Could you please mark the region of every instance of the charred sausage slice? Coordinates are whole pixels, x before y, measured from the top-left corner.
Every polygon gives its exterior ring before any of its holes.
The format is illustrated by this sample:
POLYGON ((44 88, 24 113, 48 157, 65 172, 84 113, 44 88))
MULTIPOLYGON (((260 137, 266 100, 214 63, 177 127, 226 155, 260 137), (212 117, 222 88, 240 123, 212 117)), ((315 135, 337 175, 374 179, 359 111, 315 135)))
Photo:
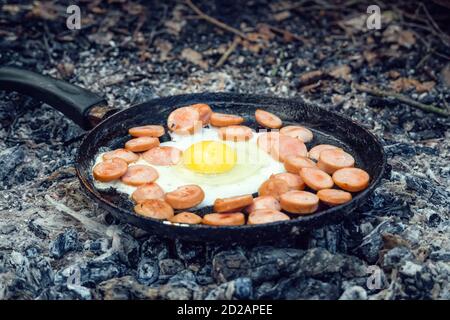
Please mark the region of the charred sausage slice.
POLYGON ((122 148, 121 148, 114 150, 104 153, 102 157, 104 161, 105 160, 109 160, 115 158, 119 158, 127 162, 127 163, 131 163, 137 161, 139 158, 139 156, 133 152, 122 148))
POLYGON ((197 185, 187 185, 176 188, 176 190, 166 193, 165 198, 166 202, 167 202, 175 209, 185 209, 194 207, 201 203, 204 199, 205 195, 202 189, 197 185))
POLYGON ((330 175, 323 171, 317 168, 300 168, 299 174, 302 179, 307 186, 312 189, 317 191, 323 189, 328 189, 334 186, 333 180, 330 175))
POLYGON ((368 173, 362 169, 356 168, 344 168, 338 170, 333 173, 333 180, 337 186, 344 190, 351 192, 358 192, 367 188, 369 184, 370 177, 368 173))
POLYGON ((149 166, 145 165, 133 165, 128 167, 128 169, 121 179, 123 183, 133 186, 138 186, 149 183, 154 182, 159 176, 157 171, 153 168, 149 166))
POLYGON ((329 150, 324 150, 320 153, 318 162, 317 167, 326 172, 332 174, 337 170, 343 168, 349 167, 353 167, 355 163, 354 158, 349 154, 341 149, 327 149, 329 150))
POLYGON ((238 125, 244 122, 244 118, 240 116, 230 114, 226 114, 213 112, 210 119, 210 123, 214 126, 219 127, 223 127, 233 125, 238 125))
POLYGON ((159 146, 160 143, 158 138, 152 137, 143 136, 141 137, 135 138, 130 140, 125 143, 125 149, 135 152, 143 152, 148 150, 154 147, 159 146))
POLYGON ((141 137, 145 136, 150 137, 160 137, 164 135, 165 134, 165 130, 163 126, 159 125, 143 125, 145 126, 141 126, 130 128, 128 132, 131 136, 136 137, 141 137))
POLYGON ((318 190, 317 195, 321 201, 330 206, 334 206, 342 204, 348 202, 352 200, 352 196, 351 193, 342 190, 332 189, 323 189, 319 191, 318 190))
POLYGON ((219 135, 220 139, 230 141, 245 141, 251 139, 253 134, 252 130, 249 127, 241 125, 233 125, 231 126, 223 127, 219 129, 219 135))
POLYGON ((168 219, 170 220, 169 221, 174 223, 193 224, 200 224, 202 221, 202 217, 201 217, 194 213, 188 212, 182 212, 178 214, 168 219))
POLYGON ((257 210, 250 213, 248 218, 248 222, 247 223, 251 225, 260 224, 272 223, 274 222, 281 221, 290 220, 289 216, 279 211, 275 210, 257 210))
POLYGON ((277 129, 281 127, 282 125, 282 120, 277 116, 269 112, 260 109, 256 109, 255 116, 257 123, 264 127, 273 129, 277 129))
POLYGON ((103 182, 109 182, 118 179, 124 175, 127 171, 128 166, 126 161, 122 159, 118 158, 114 158, 112 159, 106 160, 95 165, 93 169, 93 175, 96 180, 103 182))
POLYGON ((288 212, 292 213, 303 214, 307 214, 312 213, 316 211, 318 207, 319 199, 315 194, 305 191, 297 191, 293 190, 283 194, 281 197, 280 202, 282 209, 288 212))
POLYGON ((135 212, 140 215, 156 219, 163 220, 171 218, 175 214, 172 208, 169 204, 164 201, 160 199, 150 199, 137 204, 134 208, 135 212))
POLYGON ((144 202, 142 201, 153 199, 163 199, 164 197, 164 192, 160 186, 158 184, 154 183, 150 183, 139 186, 134 192, 133 192, 131 196, 133 200, 137 203, 144 202))
POLYGON ((233 212, 248 206, 252 204, 253 203, 253 199, 252 195, 241 195, 243 196, 238 196, 227 198, 220 199, 216 199, 214 203, 214 211, 219 212, 217 213, 228 212, 233 212))
POLYGON ((142 154, 143 159, 149 163, 153 165, 160 166, 165 166, 176 165, 181 159, 182 151, 177 148, 169 146, 158 146, 160 147, 155 147, 149 150, 142 154))
POLYGON ((239 212, 234 212, 236 213, 216 213, 206 214, 203 218, 202 222, 207 225, 216 226, 233 226, 244 225, 245 223, 245 218, 243 214, 239 212))
POLYGON ((196 132, 201 129, 202 124, 200 118, 200 114, 197 109, 192 107, 188 106, 186 107, 182 107, 175 110, 171 112, 168 118, 167 122, 169 130, 181 135, 185 135, 192 134, 196 132))

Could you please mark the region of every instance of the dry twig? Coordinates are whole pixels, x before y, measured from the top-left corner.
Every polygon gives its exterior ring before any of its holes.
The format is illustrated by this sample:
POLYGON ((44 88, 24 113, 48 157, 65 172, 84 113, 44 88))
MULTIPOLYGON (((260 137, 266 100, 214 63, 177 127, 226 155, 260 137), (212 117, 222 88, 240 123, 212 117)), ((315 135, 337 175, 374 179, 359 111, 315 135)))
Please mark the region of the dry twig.
POLYGON ((215 65, 216 68, 218 68, 222 66, 227 60, 228 58, 234 51, 237 47, 240 42, 241 41, 239 37, 236 37, 234 40, 215 65))
POLYGON ((427 112, 431 112, 437 114, 441 116, 448 117, 450 116, 449 112, 443 109, 433 105, 428 105, 421 103, 406 96, 392 91, 386 91, 375 88, 371 88, 364 85, 357 84, 353 84, 353 87, 359 91, 368 93, 376 96, 383 97, 393 98, 399 101, 427 112))
POLYGON ((200 18, 205 20, 214 25, 222 29, 235 34, 236 35, 247 40, 250 40, 245 33, 218 20, 208 15, 202 11, 195 5, 193 4, 191 0, 185 0, 185 2, 200 18))

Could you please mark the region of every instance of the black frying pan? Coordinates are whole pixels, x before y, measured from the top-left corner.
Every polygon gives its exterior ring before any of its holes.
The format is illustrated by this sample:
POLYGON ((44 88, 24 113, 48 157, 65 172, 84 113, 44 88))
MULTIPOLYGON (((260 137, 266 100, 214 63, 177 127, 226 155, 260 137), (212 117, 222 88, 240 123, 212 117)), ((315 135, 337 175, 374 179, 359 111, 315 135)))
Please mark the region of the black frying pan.
POLYGON ((337 223, 350 216, 355 209, 364 203, 380 181, 384 173, 386 160, 382 146, 373 134, 348 118, 305 102, 300 99, 284 99, 265 96, 245 94, 213 93, 187 94, 150 100, 121 111, 106 107, 106 101, 93 93, 68 83, 16 68, 2 67, 0 71, 0 89, 17 91, 36 98, 56 108, 85 129, 93 128, 86 134, 79 148, 76 161, 76 171, 81 184, 90 198, 119 219, 154 233, 174 238, 198 241, 257 242, 271 241, 301 234, 326 224, 337 223), (101 191, 94 188, 91 171, 96 154, 102 149, 112 149, 122 147, 130 137, 127 132, 130 127, 147 124, 159 124, 166 125, 166 120, 170 112, 176 108, 195 103, 208 103, 215 111, 238 114, 246 118, 246 125, 258 129, 253 116, 255 109, 260 108, 274 113, 280 117, 285 124, 300 124, 308 127, 314 132, 314 139, 308 146, 324 143, 340 146, 353 155, 356 160, 356 166, 366 170, 371 176, 370 186, 363 191, 354 195, 353 200, 343 205, 331 208, 323 206, 314 214, 303 216, 296 216, 291 220, 262 225, 251 225, 227 227, 213 227, 204 225, 180 226, 140 216, 133 212, 133 203, 124 195, 113 191, 101 191))

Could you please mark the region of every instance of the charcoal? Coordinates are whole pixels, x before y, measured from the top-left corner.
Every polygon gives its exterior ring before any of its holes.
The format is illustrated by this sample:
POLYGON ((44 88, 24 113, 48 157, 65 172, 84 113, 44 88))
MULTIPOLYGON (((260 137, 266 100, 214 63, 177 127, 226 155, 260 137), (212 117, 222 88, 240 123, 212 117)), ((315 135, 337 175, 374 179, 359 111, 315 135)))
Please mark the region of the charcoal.
POLYGON ((11 233, 12 233, 17 230, 16 226, 15 226, 11 224, 7 224, 3 225, 4 224, 0 225, 0 234, 7 235, 11 233))
POLYGON ((242 251, 235 250, 233 251, 224 251, 219 253, 214 256, 212 264, 213 264, 213 276, 216 281, 220 283, 226 282, 243 276, 247 276, 249 272, 250 264, 248 260, 242 251))
POLYGON ((437 261, 450 262, 450 251, 441 250, 437 250, 430 253, 430 259, 437 261))
POLYGON ((339 300, 367 300, 367 293, 366 291, 363 287, 359 286, 354 286, 345 290, 340 297, 339 300))
POLYGON ((169 275, 171 276, 176 274, 180 272, 185 269, 184 265, 180 260, 172 259, 161 259, 163 260, 159 260, 159 265, 160 273, 163 275, 169 275))
POLYGON ((65 232, 58 235, 55 240, 50 243, 50 247, 49 249, 51 257, 58 259, 62 258, 65 254, 73 250, 77 250, 81 247, 78 238, 78 232, 73 228, 69 228, 65 232))
POLYGON ((238 278, 234 280, 234 290, 235 288, 234 297, 237 299, 243 299, 241 300, 251 299, 253 295, 253 286, 251 278, 245 277, 241 278, 238 278))
POLYGON ((177 240, 175 242, 175 247, 177 256, 182 260, 188 262, 192 262, 203 258, 205 254, 205 248, 203 244, 189 242, 177 240))
POLYGON ((0 152, 0 181, 4 182, 8 176, 15 168, 23 163, 25 155, 24 147, 20 145, 5 149, 0 152))
POLYGON ((148 259, 141 259, 143 260, 139 261, 137 273, 137 278, 138 282, 145 285, 149 285, 156 281, 158 279, 159 275, 159 268, 158 264, 154 260, 148 259))
POLYGON ((404 247, 395 247, 387 252, 384 256, 383 259, 383 267, 389 270, 390 269, 397 267, 401 265, 406 261, 415 260, 415 258, 412 252, 408 248, 404 247))
POLYGON ((162 241, 157 237, 156 236, 152 236, 141 245, 140 252, 142 257, 144 257, 155 258, 159 260, 167 258, 169 254, 169 250, 167 244, 162 241))

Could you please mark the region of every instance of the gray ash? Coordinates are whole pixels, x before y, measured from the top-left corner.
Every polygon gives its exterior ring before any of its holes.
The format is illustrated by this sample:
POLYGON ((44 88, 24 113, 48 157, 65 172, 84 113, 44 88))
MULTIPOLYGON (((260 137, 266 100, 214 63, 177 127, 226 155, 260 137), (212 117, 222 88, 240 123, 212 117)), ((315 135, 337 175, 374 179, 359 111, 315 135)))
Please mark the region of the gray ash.
MULTIPOLYGON (((381 140, 388 155, 389 170, 380 186, 354 219, 315 230, 298 240, 280 241, 278 245, 259 247, 223 243, 207 244, 168 240, 113 220, 83 194, 74 172, 74 159, 83 131, 50 107, 16 93, 0 93, 0 299, 300 299, 450 299, 450 222, 450 120, 417 109, 393 99, 382 99, 361 93, 352 88, 352 83, 365 83, 388 90, 394 90, 423 103, 447 107, 450 103, 450 48, 446 34, 414 27, 406 13, 416 12, 422 21, 430 21, 418 4, 408 1, 382 4, 382 12, 386 15, 381 30, 360 30, 354 18, 366 15, 366 4, 358 3, 337 9, 331 2, 321 7, 307 2, 308 10, 285 6, 287 2, 254 1, 231 7, 219 1, 195 1, 203 11, 259 38, 257 42, 241 42, 220 68, 215 66, 233 40, 233 35, 218 29, 202 20, 187 19, 192 13, 187 6, 174 2, 116 2, 112 4, 80 2, 86 23, 82 30, 70 31, 65 28, 65 1, 52 0, 7 4, 0 0, 0 65, 14 65, 63 79, 104 95, 111 105, 121 108, 160 96, 203 91, 230 91, 303 98, 350 117, 367 127, 381 140), (378 269, 380 287, 368 287, 368 278, 378 269)), ((444 32, 448 32, 441 19, 444 8, 429 2, 423 3, 444 32)))

